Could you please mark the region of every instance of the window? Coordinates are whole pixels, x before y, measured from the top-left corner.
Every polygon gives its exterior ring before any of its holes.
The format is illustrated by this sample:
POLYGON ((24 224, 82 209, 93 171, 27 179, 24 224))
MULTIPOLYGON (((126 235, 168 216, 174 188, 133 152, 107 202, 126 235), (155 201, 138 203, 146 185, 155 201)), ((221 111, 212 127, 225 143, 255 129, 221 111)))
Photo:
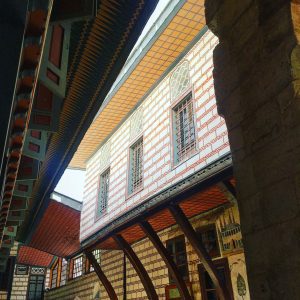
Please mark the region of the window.
POLYGON ((110 169, 108 169, 101 175, 100 176, 98 194, 97 216, 99 216, 106 212, 108 199, 109 187, 110 169))
MULTIPOLYGON (((95 249, 93 252, 93 256, 94 254, 96 261, 97 259, 97 261, 100 266, 100 251, 99 249, 95 249)), ((90 263, 90 271, 94 271, 94 269, 92 265, 90 263)))
POLYGON ((61 286, 66 284, 67 272, 67 259, 66 261, 63 257, 62 262, 62 267, 61 271, 60 286, 61 286))
POLYGON ((215 226, 214 224, 199 228, 196 231, 198 236, 201 240, 205 248, 208 253, 212 258, 220 256, 219 244, 218 241, 215 226))
MULTIPOLYGON (((209 275, 205 270, 202 264, 198 266, 199 272, 199 276, 200 280, 201 290, 202 299, 205 300, 219 300, 219 296, 218 298, 215 287, 209 275)), ((227 259, 220 259, 213 262, 217 270, 217 272, 220 278, 223 283, 228 288, 230 295, 230 299, 228 300, 233 300, 232 292, 232 288, 230 276, 230 271, 228 265, 227 259)))
POLYGON ((142 188, 143 180, 143 139, 141 138, 134 144, 130 147, 130 160, 129 181, 129 194, 133 193, 137 191, 142 188))
MULTIPOLYGON (((184 236, 180 236, 173 239, 171 239, 166 242, 166 246, 167 250, 177 266, 178 269, 181 275, 184 280, 188 280, 188 268, 186 250, 185 241, 184 236)), ((174 282, 173 278, 172 280, 170 273, 169 276, 170 282, 174 282)))
POLYGON ((193 108, 192 93, 189 93, 173 110, 173 128, 174 134, 173 132, 174 138, 174 160, 175 164, 185 160, 191 156, 195 152, 196 148, 195 127, 194 122, 194 113, 193 108))
POLYGON ((73 261, 73 270, 72 274, 73 276, 71 277, 76 278, 82 275, 83 269, 83 257, 81 256, 76 258, 73 261))
POLYGON ((57 286, 58 270, 58 259, 52 269, 51 276, 51 288, 55 288, 57 286))

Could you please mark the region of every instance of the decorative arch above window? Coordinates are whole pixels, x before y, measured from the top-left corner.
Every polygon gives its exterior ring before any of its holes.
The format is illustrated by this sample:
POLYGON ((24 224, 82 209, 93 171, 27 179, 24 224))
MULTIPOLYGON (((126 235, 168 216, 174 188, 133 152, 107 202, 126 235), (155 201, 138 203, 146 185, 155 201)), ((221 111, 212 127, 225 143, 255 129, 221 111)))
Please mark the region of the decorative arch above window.
POLYGON ((130 125, 130 138, 131 140, 135 138, 142 132, 143 128, 143 108, 141 107, 134 112, 131 118, 130 125))
POLYGON ((173 100, 177 98, 179 96, 190 87, 189 65, 189 61, 185 61, 179 65, 175 70, 172 75, 170 81, 171 99, 173 100))

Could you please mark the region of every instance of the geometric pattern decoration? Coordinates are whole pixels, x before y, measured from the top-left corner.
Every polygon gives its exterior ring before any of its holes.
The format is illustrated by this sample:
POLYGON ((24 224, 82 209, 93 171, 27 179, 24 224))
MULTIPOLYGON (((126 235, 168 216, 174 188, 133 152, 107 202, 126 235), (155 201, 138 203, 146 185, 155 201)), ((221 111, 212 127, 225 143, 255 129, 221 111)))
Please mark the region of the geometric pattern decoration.
POLYGON ((37 179, 40 165, 40 162, 37 160, 27 156, 22 155, 20 164, 17 177, 17 180, 33 180, 37 179))
POLYGON ((49 132, 56 132, 58 129, 60 111, 62 98, 56 95, 47 87, 40 82, 37 87, 36 96, 34 100, 30 119, 29 128, 34 130, 34 132, 42 130, 49 132))
POLYGON ((46 150, 46 146, 48 138, 48 134, 46 131, 34 130, 29 130, 27 133, 24 144, 23 149, 23 155, 42 161, 44 160, 46 150))
POLYGON ((35 275, 44 275, 46 273, 46 269, 45 268, 37 267, 31 267, 30 274, 35 275))
POLYGON ((183 63, 179 65, 173 73, 170 80, 171 98, 173 100, 175 99, 183 93, 190 86, 189 65, 188 61, 184 61, 183 63))
POLYGON ((1 246, 3 248, 7 248, 11 249, 14 245, 14 237, 6 235, 3 235, 1 246))
POLYGON ((10 209, 10 211, 17 211, 24 210, 28 209, 28 201, 29 201, 27 197, 15 196, 15 194, 12 198, 10 209))
POLYGON ((16 180, 15 186, 13 191, 13 195, 15 196, 26 197, 30 197, 32 190, 34 181, 32 180, 16 180))
POLYGON ((25 210, 17 210, 13 211, 9 211, 8 215, 8 219, 6 220, 11 221, 15 221, 19 222, 19 223, 24 221, 25 217, 25 210))
POLYGON ((59 22, 61 23, 56 23, 49 26, 48 32, 45 44, 43 57, 41 66, 40 71, 39 80, 60 98, 64 98, 66 89, 66 78, 68 65, 69 47, 70 40, 71 22, 59 22))
POLYGON ((130 123, 130 138, 131 140, 135 138, 142 132, 143 128, 143 110, 144 109, 140 108, 132 115, 130 123))
POLYGON ((9 226, 4 228, 4 233, 2 233, 6 236, 8 236, 15 237, 17 233, 17 228, 19 227, 15 226, 9 226))
POLYGON ((101 170, 105 167, 109 165, 110 161, 110 153, 111 145, 110 141, 108 142, 102 146, 99 159, 99 169, 101 170))

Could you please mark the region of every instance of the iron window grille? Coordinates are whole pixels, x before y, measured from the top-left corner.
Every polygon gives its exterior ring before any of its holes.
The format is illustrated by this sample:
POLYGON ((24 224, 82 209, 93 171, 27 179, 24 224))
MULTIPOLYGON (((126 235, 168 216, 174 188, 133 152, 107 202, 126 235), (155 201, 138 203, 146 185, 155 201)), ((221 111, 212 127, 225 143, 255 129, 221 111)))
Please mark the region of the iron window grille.
POLYGON ((188 158, 196 152, 196 139, 195 134, 194 113, 192 97, 192 93, 190 93, 173 109, 174 131, 174 160, 176 164, 182 162, 188 158))
POLYGON ((130 147, 130 164, 129 185, 129 194, 133 193, 137 191, 142 188, 143 182, 143 139, 141 138, 134 144, 130 147))
MULTIPOLYGON (((184 280, 188 280, 188 267, 186 249, 184 236, 180 236, 169 240, 167 240, 166 245, 167 250, 172 258, 177 267, 179 271, 179 272, 184 280)), ((172 284, 175 281, 169 273, 169 279, 172 284)))
POLYGON ((83 271, 83 257, 81 256, 76 258, 75 258, 73 262, 73 271, 72 275, 74 275, 71 277, 75 278, 80 277, 82 275, 83 271))
POLYGON ((110 173, 110 169, 108 169, 100 175, 99 184, 98 196, 98 200, 97 215, 99 216, 106 212, 108 200, 109 186, 110 173))
MULTIPOLYGON (((100 251, 99 249, 95 249, 93 252, 93 254, 98 264, 100 265, 100 251)), ((90 264, 90 272, 94 271, 94 267, 90 264)))

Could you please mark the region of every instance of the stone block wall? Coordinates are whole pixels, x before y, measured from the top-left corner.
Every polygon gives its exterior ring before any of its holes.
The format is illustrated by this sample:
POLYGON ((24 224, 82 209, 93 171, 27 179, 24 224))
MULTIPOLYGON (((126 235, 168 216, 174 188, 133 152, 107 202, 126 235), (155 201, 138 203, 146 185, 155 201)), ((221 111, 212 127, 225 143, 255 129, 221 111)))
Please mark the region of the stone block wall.
POLYGON ((14 273, 13 283, 12 288, 11 296, 11 300, 26 300, 27 290, 28 284, 29 274, 25 275, 17 275, 14 273))
MULTIPOLYGON (((223 251, 222 240, 220 234, 220 224, 224 222, 224 218, 228 223, 228 215, 234 215, 235 222, 239 224, 239 217, 237 207, 215 212, 203 217, 198 216, 192 219, 192 223, 195 229, 211 224, 216 224, 221 255, 221 257, 227 257, 231 276, 232 288, 234 296, 234 300, 250 300, 248 287, 244 254, 242 248, 227 252, 223 251), (239 274, 245 282, 246 294, 240 296, 238 292, 237 283, 239 274)), ((45 299, 49 300, 60 299, 70 300, 77 299, 93 299, 99 290, 100 292, 100 299, 109 299, 107 293, 94 272, 69 281, 66 285, 58 288, 52 289, 46 293, 45 299)), ((160 299, 166 299, 165 292, 165 288, 169 283, 169 278, 168 271, 165 264, 152 244, 148 239, 144 239, 132 245, 134 250, 146 269, 154 285, 160 299)), ((101 267, 116 291, 118 297, 122 300, 123 294, 123 252, 115 250, 102 251, 101 258, 101 267)), ((130 262, 126 260, 126 285, 127 291, 126 293, 127 299, 146 300, 147 298, 144 288, 140 280, 130 262)), ((201 299, 201 292, 199 280, 198 267, 200 261, 189 243, 186 240, 186 249, 188 262, 189 278, 192 288, 194 299, 201 299)), ((165 245, 167 240, 171 239, 182 234, 177 225, 175 225, 165 230, 159 232, 159 236, 165 245)))

